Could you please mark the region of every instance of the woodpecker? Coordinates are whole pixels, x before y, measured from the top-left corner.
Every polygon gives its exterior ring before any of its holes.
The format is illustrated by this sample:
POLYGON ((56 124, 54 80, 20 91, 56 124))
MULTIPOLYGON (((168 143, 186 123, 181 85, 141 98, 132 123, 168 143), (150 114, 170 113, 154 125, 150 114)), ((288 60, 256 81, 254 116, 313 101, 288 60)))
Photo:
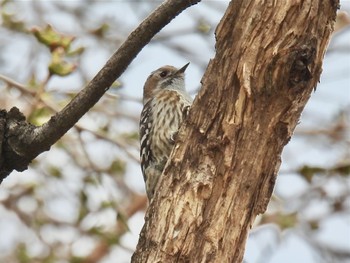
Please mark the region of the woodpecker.
POLYGON ((177 133, 181 124, 186 116, 192 103, 192 99, 185 89, 184 73, 189 64, 188 63, 179 69, 172 66, 164 66, 152 72, 147 79, 144 86, 143 95, 143 109, 141 113, 140 123, 139 128, 141 149, 140 147, 141 166, 146 188, 148 199, 151 201, 156 189, 157 184, 173 147, 177 133))

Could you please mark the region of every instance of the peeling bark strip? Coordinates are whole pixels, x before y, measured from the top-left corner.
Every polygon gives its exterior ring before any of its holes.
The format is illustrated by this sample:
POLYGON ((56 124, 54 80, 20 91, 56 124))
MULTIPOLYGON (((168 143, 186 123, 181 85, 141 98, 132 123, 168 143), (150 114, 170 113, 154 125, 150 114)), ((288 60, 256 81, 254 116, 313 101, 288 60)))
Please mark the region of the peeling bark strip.
POLYGON ((231 3, 216 30, 216 57, 210 62, 202 81, 203 86, 195 100, 188 118, 179 132, 179 137, 164 173, 163 179, 146 215, 146 221, 141 233, 137 249, 132 258, 132 263, 159 262, 241 262, 248 231, 256 216, 265 211, 272 193, 280 163, 280 156, 283 148, 288 142, 294 130, 303 109, 320 77, 322 61, 333 28, 338 2, 329 0, 250 1, 244 0, 236 0, 231 3))

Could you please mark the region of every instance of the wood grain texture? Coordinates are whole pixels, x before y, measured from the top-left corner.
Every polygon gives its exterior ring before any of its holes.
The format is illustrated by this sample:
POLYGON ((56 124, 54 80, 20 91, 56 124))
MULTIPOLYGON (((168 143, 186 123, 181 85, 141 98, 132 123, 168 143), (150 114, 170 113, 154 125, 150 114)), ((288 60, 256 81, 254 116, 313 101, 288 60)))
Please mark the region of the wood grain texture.
POLYGON ((146 215, 145 222, 132 262, 242 262, 246 238, 256 216, 265 211, 273 190, 277 174, 281 161, 280 157, 284 146, 288 143, 303 109, 318 81, 321 73, 322 60, 333 28, 338 1, 320 0, 258 1, 236 0, 231 2, 216 31, 216 56, 209 64, 202 81, 202 87, 194 102, 188 118, 180 130, 178 140, 163 174, 163 179, 146 215))

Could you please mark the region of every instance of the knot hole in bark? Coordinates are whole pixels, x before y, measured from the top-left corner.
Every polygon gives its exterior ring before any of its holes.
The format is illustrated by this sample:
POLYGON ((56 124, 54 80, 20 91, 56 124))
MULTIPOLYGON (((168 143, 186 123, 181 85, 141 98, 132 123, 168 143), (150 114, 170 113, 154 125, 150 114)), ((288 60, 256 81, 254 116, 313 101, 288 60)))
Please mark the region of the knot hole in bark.
POLYGON ((315 44, 311 44, 315 41, 311 40, 309 44, 302 45, 301 47, 293 52, 292 51, 291 58, 292 63, 291 65, 289 77, 289 83, 291 87, 292 88, 296 86, 296 85, 303 82, 307 82, 313 78, 312 69, 311 71, 311 66, 315 60, 316 52, 315 44))

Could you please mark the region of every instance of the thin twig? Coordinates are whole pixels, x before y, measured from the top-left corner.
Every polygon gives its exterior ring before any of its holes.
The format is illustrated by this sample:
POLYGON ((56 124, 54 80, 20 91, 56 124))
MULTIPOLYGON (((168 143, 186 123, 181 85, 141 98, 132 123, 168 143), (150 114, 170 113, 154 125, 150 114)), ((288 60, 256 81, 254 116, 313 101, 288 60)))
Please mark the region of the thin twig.
POLYGON ((0 80, 4 81, 5 83, 9 84, 9 85, 17 88, 24 93, 27 93, 33 96, 35 96, 36 92, 37 91, 31 90, 24 85, 8 77, 1 74, 0 75, 0 80))

